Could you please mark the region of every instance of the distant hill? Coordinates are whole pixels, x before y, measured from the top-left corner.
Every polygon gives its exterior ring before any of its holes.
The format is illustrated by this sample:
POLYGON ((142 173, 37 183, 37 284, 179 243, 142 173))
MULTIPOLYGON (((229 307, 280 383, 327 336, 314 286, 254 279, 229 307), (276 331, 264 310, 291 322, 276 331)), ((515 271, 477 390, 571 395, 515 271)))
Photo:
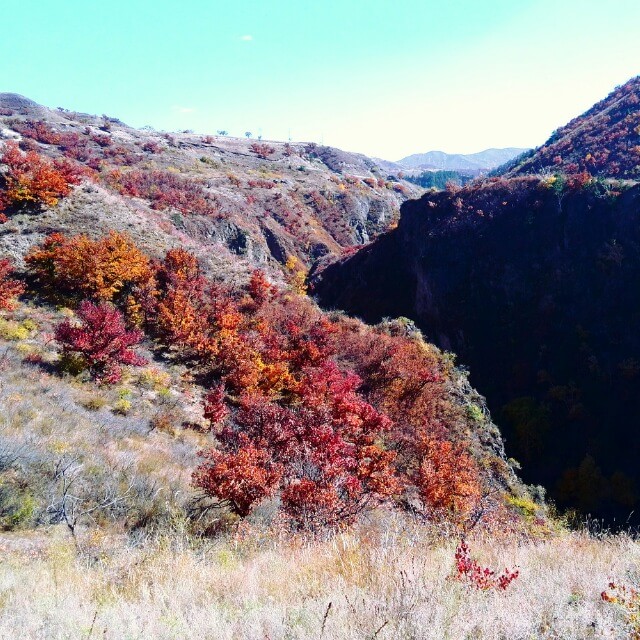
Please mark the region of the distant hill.
POLYGON ((426 153, 409 155, 393 164, 405 169, 440 170, 455 171, 475 175, 489 171, 509 161, 527 151, 527 149, 519 148, 513 148, 497 149, 494 148, 471 154, 451 154, 440 151, 430 151, 426 153))
POLYGON ((565 173, 577 173, 585 171, 595 176, 640 179, 640 76, 637 76, 615 90, 583 114, 573 119, 566 125, 556 130, 545 144, 508 164, 499 172, 507 177, 537 173, 546 170, 561 171, 565 173))

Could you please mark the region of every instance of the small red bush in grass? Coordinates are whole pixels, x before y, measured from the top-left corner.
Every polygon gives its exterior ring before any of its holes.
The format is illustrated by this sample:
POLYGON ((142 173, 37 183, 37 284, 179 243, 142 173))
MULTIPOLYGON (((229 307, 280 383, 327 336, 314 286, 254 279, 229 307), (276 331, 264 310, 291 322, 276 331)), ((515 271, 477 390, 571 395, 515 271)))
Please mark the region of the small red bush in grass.
POLYGON ((14 269, 11 263, 8 259, 0 259, 0 309, 10 310, 14 308, 16 304, 15 299, 24 292, 25 288, 23 283, 10 277, 13 273, 14 269))
POLYGON ((87 300, 80 304, 78 314, 81 324, 77 325, 68 320, 63 321, 56 329, 55 338, 62 346, 64 354, 75 354, 80 356, 93 378, 101 382, 114 383, 120 380, 122 372, 122 365, 143 366, 147 361, 134 351, 133 347, 139 343, 143 335, 141 331, 127 331, 123 316, 117 309, 108 304, 95 305, 87 300))
POLYGON ((488 568, 482 566, 475 560, 471 558, 470 550, 464 539, 457 547, 455 555, 457 578, 462 581, 479 590, 489 590, 493 589, 503 591, 507 589, 511 583, 519 577, 519 570, 512 571, 505 568, 504 572, 499 575, 494 571, 488 568))

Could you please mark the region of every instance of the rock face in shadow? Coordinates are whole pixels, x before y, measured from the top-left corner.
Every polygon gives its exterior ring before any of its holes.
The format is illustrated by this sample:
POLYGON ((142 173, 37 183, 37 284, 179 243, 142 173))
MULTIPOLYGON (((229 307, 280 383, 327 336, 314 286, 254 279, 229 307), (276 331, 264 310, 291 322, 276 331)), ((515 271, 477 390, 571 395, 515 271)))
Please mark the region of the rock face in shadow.
POLYGON ((524 480, 543 484, 560 504, 607 517, 623 517, 635 507, 640 473, 640 284, 640 186, 625 188, 602 181, 562 186, 531 177, 495 180, 451 193, 428 194, 403 206, 399 227, 353 256, 314 275, 315 292, 324 306, 340 308, 370 321, 399 314, 413 319, 431 341, 456 353, 463 364, 470 366, 472 383, 484 394, 506 437, 507 453, 522 462, 524 480))

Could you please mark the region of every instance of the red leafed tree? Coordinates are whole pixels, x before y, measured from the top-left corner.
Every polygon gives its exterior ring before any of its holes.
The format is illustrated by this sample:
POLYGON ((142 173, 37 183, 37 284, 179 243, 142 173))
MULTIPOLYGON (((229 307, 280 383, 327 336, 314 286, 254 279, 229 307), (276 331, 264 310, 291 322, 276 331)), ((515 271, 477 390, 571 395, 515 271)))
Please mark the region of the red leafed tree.
POLYGON ((391 422, 356 394, 360 379, 353 374, 343 373, 331 362, 326 362, 323 367, 307 371, 300 386, 298 398, 291 406, 283 406, 258 394, 244 396, 232 423, 225 424, 218 434, 219 448, 207 452, 208 464, 199 466, 193 480, 211 495, 229 503, 238 515, 245 515, 234 506, 239 502, 247 513, 262 500, 280 490, 281 509, 299 526, 305 528, 348 523, 361 511, 398 493, 400 486, 393 467, 395 453, 385 450, 381 441, 391 422), (279 468, 278 482, 266 493, 258 494, 253 491, 253 485, 234 483, 230 481, 239 473, 245 478, 247 471, 236 467, 246 459, 239 456, 249 445, 260 452, 260 474, 264 469, 279 468), (250 492, 240 500, 238 493, 242 485, 250 492))
POLYGON ((247 516, 256 504, 275 493, 281 478, 283 469, 280 465, 274 464, 268 452, 255 446, 243 437, 238 447, 234 452, 225 453, 212 449, 200 454, 205 460, 196 470, 193 475, 193 484, 207 493, 218 497, 229 503, 232 510, 240 516, 247 516))
POLYGON ((457 518, 464 518, 478 502, 480 497, 479 472, 475 463, 462 443, 455 443, 447 438, 442 428, 435 428, 419 435, 418 444, 420 465, 416 478, 416 484, 425 507, 432 513, 457 518))
POLYGON ((74 324, 68 320, 63 321, 56 329, 55 338, 61 344, 64 354, 75 354, 80 356, 93 378, 101 382, 114 383, 121 379, 122 365, 140 366, 146 364, 146 360, 137 354, 133 347, 139 343, 143 334, 139 331, 127 331, 122 314, 115 308, 107 304, 94 304, 89 301, 83 301, 78 310, 79 324, 74 324))
POLYGON ((14 270, 11 262, 7 259, 0 259, 0 309, 10 310, 15 308, 15 299, 24 292, 25 288, 24 284, 17 280, 10 278, 14 270))

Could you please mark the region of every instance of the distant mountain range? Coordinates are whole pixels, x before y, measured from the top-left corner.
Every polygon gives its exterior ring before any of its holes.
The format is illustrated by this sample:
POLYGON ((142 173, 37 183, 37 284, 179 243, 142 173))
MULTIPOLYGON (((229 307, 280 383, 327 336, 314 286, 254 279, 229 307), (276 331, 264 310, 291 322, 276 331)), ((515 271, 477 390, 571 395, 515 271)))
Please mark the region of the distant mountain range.
POLYGON ((489 171, 507 162, 520 155, 528 149, 520 148, 510 148, 500 149, 493 148, 471 154, 451 154, 440 151, 431 151, 424 153, 410 155, 394 163, 404 170, 438 170, 455 171, 474 175, 489 171))

